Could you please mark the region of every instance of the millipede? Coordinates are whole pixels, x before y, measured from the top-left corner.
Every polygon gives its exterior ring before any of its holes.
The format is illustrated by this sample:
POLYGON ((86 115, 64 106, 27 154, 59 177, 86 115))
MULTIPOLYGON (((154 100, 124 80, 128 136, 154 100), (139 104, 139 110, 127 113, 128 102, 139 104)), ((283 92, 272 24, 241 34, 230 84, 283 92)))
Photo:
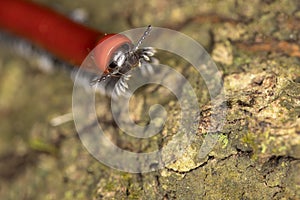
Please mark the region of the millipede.
POLYGON ((126 90, 128 86, 125 81, 129 79, 130 74, 125 74, 135 67, 149 67, 151 63, 158 62, 153 56, 156 52, 154 48, 150 47, 139 48, 142 42, 151 30, 150 24, 135 45, 127 36, 120 34, 107 34, 74 21, 60 13, 45 6, 26 0, 1 0, 0 13, 0 30, 1 30, 25 39, 31 42, 35 45, 49 52, 58 58, 78 68, 93 49, 93 58, 98 70, 102 72, 101 76, 95 77, 90 81, 90 86, 105 81, 109 81, 110 78, 122 79, 118 85, 117 92, 120 93, 126 90))

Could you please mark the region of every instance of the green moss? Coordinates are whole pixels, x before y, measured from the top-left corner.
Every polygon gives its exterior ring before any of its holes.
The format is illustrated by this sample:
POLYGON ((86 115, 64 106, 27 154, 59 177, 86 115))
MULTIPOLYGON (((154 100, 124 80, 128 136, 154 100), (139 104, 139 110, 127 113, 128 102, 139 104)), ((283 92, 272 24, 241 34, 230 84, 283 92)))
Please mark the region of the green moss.
POLYGON ((59 149, 55 146, 52 144, 47 143, 38 139, 32 139, 34 140, 30 140, 29 143, 30 148, 36 151, 41 152, 48 153, 54 155, 58 155, 59 149))
POLYGON ((246 134, 245 134, 243 138, 240 140, 246 145, 250 145, 248 146, 254 147, 255 145, 255 137, 253 133, 248 133, 246 134))
POLYGON ((220 134, 219 137, 219 141, 223 144, 222 147, 222 148, 226 148, 228 144, 229 140, 228 141, 228 136, 224 134, 220 134))

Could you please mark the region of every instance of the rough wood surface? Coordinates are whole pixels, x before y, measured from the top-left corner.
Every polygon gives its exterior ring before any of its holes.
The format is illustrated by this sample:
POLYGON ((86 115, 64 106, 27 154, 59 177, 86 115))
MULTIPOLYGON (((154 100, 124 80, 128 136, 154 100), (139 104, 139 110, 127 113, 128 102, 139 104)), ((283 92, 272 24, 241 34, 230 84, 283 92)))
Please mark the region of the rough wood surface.
MULTIPOLYGON (((95 160, 84 148, 79 140, 72 121, 58 126, 51 126, 51 119, 72 112, 71 102, 72 84, 68 76, 60 71, 45 73, 37 67, 37 61, 30 57, 25 58, 6 52, 6 48, 1 48, 0 61, 0 127, 1 131, 0 150, 0 199, 236 199, 300 199, 300 63, 299 59, 300 17, 300 3, 296 0, 275 1, 269 0, 256 0, 251 2, 234 0, 217 1, 147 1, 114 2, 110 1, 54 1, 38 0, 67 14, 79 7, 89 14, 87 24, 112 32, 149 25, 173 28, 186 34, 201 43, 211 55, 222 73, 226 92, 226 101, 222 102, 228 108, 224 128, 215 134, 218 139, 218 143, 205 159, 201 160, 192 155, 200 149, 197 143, 185 154, 185 159, 178 159, 161 170, 143 174, 132 174, 111 169, 95 160)), ((137 151, 150 151, 167 143, 176 131, 178 119, 178 108, 174 97, 162 89, 149 87, 146 95, 136 95, 132 100, 134 107, 132 115, 137 122, 146 124, 148 108, 154 103, 160 102, 168 110, 170 118, 159 137, 149 140, 130 140, 122 142, 125 137, 115 126, 109 113, 109 98, 101 97, 98 109, 101 110, 100 121, 116 143, 125 149, 137 151), (157 96, 162 93, 170 96, 157 96)), ((191 67, 183 61, 170 55, 159 58, 185 75, 192 84, 198 96, 201 107, 199 128, 196 135, 200 142, 207 133, 205 128, 209 121, 204 118, 213 114, 210 99, 203 81, 197 77, 191 67)))

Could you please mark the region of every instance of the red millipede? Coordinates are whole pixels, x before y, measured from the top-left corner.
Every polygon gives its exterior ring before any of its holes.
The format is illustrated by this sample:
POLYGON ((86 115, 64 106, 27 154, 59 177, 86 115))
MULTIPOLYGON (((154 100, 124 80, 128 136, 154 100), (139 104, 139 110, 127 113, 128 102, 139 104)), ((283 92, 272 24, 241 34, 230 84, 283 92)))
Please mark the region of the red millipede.
POLYGON ((133 67, 139 66, 142 70, 150 72, 148 63, 153 63, 158 61, 154 57, 155 51, 152 47, 138 48, 142 43, 145 38, 150 32, 152 26, 149 26, 135 46, 132 42, 126 35, 118 34, 105 34, 99 31, 77 23, 57 12, 46 7, 27 0, 0 0, 0 29, 11 33, 26 39, 30 41, 34 44, 48 51, 62 60, 79 67, 91 51, 94 50, 93 57, 96 67, 102 72, 102 76, 89 82, 93 84, 110 79, 118 80, 122 77, 121 82, 117 88, 118 93, 126 90, 128 86, 125 82, 131 76, 127 74, 133 67))
POLYGON ((99 43, 103 43, 102 48, 95 51, 95 60, 100 70, 105 71, 111 56, 116 49, 125 44, 131 44, 131 41, 126 36, 118 34, 109 34, 107 35, 99 31, 74 22, 61 14, 48 8, 26 0, 0 0, 0 29, 10 32, 16 35, 27 39, 31 41, 35 44, 47 50, 59 58, 77 66, 81 64, 91 50, 99 43), (113 40, 105 40, 111 36, 115 36, 113 40))

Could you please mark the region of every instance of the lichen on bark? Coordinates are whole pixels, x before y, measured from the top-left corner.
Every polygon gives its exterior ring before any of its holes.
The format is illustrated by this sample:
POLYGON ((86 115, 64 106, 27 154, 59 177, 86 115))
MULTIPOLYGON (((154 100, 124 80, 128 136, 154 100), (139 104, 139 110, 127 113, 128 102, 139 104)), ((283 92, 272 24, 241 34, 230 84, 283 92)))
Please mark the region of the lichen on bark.
MULTIPOLYGON (((216 61, 223 78, 226 99, 218 104, 227 108, 226 120, 222 129, 212 133, 206 132, 214 109, 206 85, 189 64, 173 55, 163 55, 160 59, 185 75, 192 85, 198 98, 200 111, 197 115, 199 122, 193 143, 184 150, 183 157, 177 158, 161 170, 143 174, 132 174, 112 169, 98 162, 84 149, 78 138, 73 124, 69 123, 54 127, 49 122, 55 116, 71 112, 71 101, 72 85, 68 77, 61 73, 45 74, 37 69, 36 65, 17 56, 8 54, 5 49, 1 51, 0 73, 1 79, 0 108, 2 132, 0 174, 1 179, 0 198, 5 199, 238 199, 300 199, 300 80, 299 43, 299 1, 295 0, 274 1, 268 0, 256 0, 251 3, 244 1, 190 1, 182 2, 152 1, 139 1, 131 2, 127 10, 122 2, 112 5, 111 1, 104 1, 99 13, 99 1, 59 1, 38 0, 52 6, 61 5, 61 9, 67 13, 79 4, 90 12, 92 17, 88 24, 97 27, 105 27, 105 31, 117 32, 130 28, 152 24, 158 26, 174 28, 190 36, 202 44, 216 61), (205 158, 199 158, 199 150, 207 134, 217 139, 217 143, 205 158)), ((163 104, 168 112, 169 118, 160 134, 148 140, 129 138, 115 126, 108 106, 110 102, 108 98, 101 96, 98 100, 99 121, 114 143, 127 150, 137 152, 150 152, 168 144, 177 133, 180 109, 175 97, 164 89, 150 86, 141 93, 137 93, 131 100, 132 118, 141 125, 147 124, 149 119, 148 113, 149 107, 155 103, 163 104)))

